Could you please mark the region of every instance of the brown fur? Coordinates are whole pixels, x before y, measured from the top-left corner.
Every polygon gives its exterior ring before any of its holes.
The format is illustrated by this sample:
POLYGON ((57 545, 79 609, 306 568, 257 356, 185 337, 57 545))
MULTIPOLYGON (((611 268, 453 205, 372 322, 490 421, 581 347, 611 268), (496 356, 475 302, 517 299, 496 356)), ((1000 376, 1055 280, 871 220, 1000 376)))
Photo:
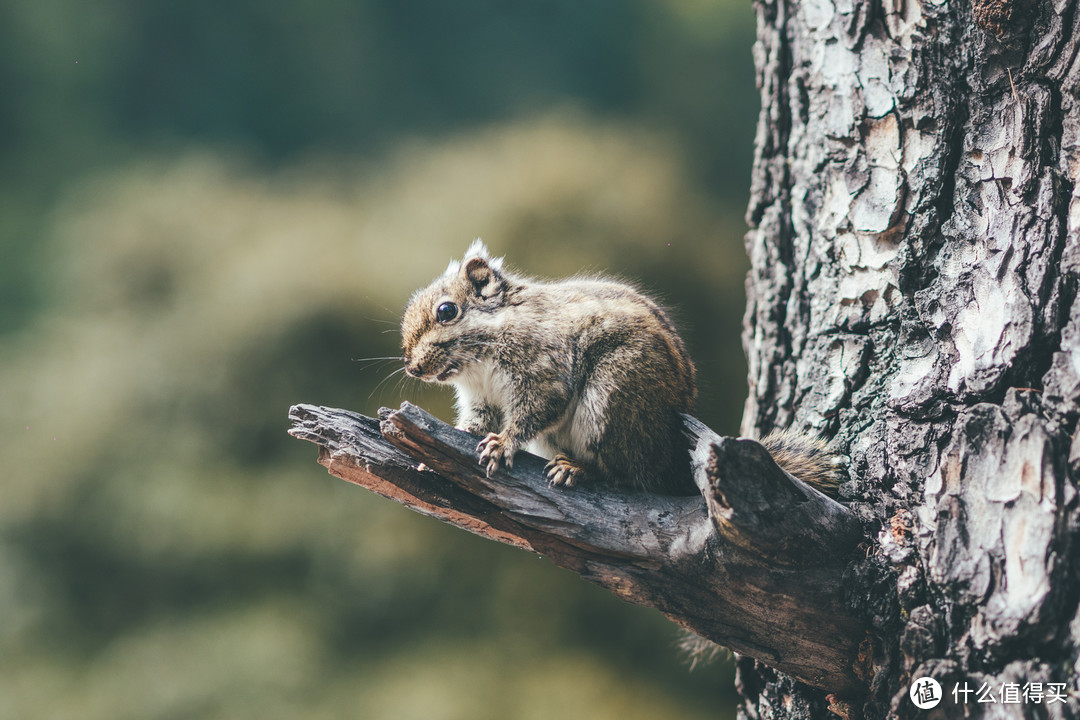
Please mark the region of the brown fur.
POLYGON ((844 480, 844 473, 828 443, 820 438, 788 429, 770 432, 761 442, 782 469, 828 496, 837 498, 840 483, 844 480))
POLYGON ((511 465, 516 451, 527 444, 553 460, 548 467, 549 481, 570 485, 585 478, 638 489, 682 493, 694 492, 679 413, 692 412, 696 392, 694 367, 667 314, 653 301, 626 283, 605 279, 574 278, 548 282, 509 273, 476 242, 461 263, 414 295, 403 316, 402 331, 404 357, 409 374, 429 382, 448 382, 458 387, 459 426, 485 436, 478 447, 481 462, 492 472, 501 464, 511 465), (450 322, 438 322, 435 314, 444 303, 456 304, 459 314, 450 322))

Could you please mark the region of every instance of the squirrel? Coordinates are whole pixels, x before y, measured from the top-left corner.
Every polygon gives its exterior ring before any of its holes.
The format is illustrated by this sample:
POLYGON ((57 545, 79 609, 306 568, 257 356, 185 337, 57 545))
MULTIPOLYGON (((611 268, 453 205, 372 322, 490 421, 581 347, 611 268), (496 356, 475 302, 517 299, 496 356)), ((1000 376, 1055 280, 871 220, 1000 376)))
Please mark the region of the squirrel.
MULTIPOLYGON (((545 472, 550 484, 571 486, 586 480, 659 493, 692 494, 698 491, 692 480, 681 414, 692 413, 696 396, 696 371, 683 342, 665 311, 654 301, 629 284, 611 279, 582 277, 545 281, 519 275, 504 268, 503 258, 492 257, 483 242, 477 238, 459 261, 451 261, 444 273, 412 296, 404 313, 401 332, 405 371, 414 378, 456 387, 458 428, 483 436, 476 449, 489 477, 502 464, 511 467, 516 452, 523 448, 549 459, 545 472)), ((768 435, 762 442, 783 469, 833 495, 840 474, 823 441, 787 431, 768 435)))

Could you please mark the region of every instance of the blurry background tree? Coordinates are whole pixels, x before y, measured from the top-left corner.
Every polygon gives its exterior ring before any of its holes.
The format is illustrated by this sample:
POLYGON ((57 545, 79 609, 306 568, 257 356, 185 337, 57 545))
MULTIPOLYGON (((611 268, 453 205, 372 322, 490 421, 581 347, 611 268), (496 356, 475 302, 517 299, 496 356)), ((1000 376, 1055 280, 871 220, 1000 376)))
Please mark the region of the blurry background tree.
POLYGON ((299 717, 458 718, 716 718, 734 706, 728 668, 686 672, 673 648, 674 631, 659 615, 624 604, 545 562, 424 519, 313 470, 312 451, 284 434, 286 407, 300 400, 366 411, 409 399, 449 418, 449 396, 387 379, 398 364, 352 361, 397 354, 397 318, 410 292, 437 273, 477 235, 529 273, 612 272, 637 279, 675 308, 700 367, 702 417, 720 432, 736 432, 747 374, 739 340, 745 267, 742 239, 757 101, 751 58, 753 15, 746 2, 698 0, 498 3, 370 0, 179 2, 0 0, 0 458, 0 718, 299 717))

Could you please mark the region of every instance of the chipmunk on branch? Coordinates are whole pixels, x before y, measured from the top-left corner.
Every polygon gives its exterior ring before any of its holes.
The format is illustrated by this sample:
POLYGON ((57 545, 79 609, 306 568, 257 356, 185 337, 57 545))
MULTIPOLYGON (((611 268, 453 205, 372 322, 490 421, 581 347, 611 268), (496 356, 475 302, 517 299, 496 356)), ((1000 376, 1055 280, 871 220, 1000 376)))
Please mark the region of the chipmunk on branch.
MULTIPOLYGON (((692 412, 696 395, 695 370, 684 344, 664 310, 632 286, 614 279, 577 277, 549 282, 508 272, 478 238, 459 261, 452 261, 443 274, 411 297, 401 325, 406 373, 427 382, 453 384, 457 392, 458 427, 484 436, 476 450, 489 476, 502 464, 511 467, 516 451, 524 448, 550 460, 545 470, 550 483, 572 485, 585 479, 641 490, 674 494, 695 494, 680 414, 692 412)), ((784 469, 825 491, 836 486, 838 472, 822 442, 786 431, 769 436, 762 442, 784 469)))

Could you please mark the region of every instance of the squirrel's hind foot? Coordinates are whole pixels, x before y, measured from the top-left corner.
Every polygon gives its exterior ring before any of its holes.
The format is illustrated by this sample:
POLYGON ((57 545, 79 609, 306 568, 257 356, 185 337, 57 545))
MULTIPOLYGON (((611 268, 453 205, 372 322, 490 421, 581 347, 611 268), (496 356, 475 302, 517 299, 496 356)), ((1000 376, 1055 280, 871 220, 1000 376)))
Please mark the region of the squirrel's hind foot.
POLYGON ((566 455, 558 454, 545 466, 546 475, 550 485, 565 485, 569 487, 574 485, 584 477, 586 473, 584 467, 574 461, 566 455))

